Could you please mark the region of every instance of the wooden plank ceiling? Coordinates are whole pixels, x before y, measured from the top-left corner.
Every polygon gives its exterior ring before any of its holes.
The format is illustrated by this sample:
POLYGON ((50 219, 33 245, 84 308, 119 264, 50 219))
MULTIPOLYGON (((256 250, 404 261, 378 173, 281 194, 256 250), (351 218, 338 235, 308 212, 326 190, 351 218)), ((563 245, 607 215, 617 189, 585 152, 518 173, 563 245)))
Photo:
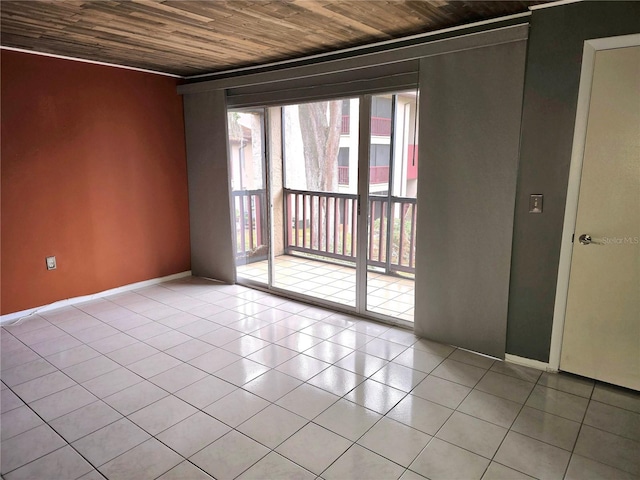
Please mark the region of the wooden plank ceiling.
POLYGON ((289 59, 411 35, 527 11, 527 6, 540 1, 310 0, 129 0, 123 1, 101 0, 2 0, 0 4, 1 20, 1 45, 141 68, 184 76, 213 72, 289 59))

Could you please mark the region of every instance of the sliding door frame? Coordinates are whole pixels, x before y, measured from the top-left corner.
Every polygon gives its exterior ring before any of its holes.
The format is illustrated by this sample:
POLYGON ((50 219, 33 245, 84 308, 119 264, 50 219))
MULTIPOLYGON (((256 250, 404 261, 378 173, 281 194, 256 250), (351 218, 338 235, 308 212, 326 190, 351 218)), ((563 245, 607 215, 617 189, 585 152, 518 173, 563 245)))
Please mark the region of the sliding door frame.
POLYGON ((369 189, 369 179, 370 173, 369 169, 370 157, 371 127, 372 94, 360 95, 359 111, 358 154, 358 183, 357 192, 358 198, 357 205, 358 213, 357 237, 356 246, 357 250, 356 263, 356 310, 359 315, 367 315, 372 312, 366 311, 367 289, 368 245, 369 189))
MULTIPOLYGON (((229 112, 251 113, 253 112, 261 114, 261 139, 262 151, 261 153, 263 161, 262 168, 262 181, 265 192, 265 219, 267 226, 268 252, 267 259, 268 263, 267 280, 266 286, 271 285, 273 272, 272 273, 273 262, 271 261, 272 255, 273 235, 271 224, 273 209, 271 194, 271 185, 270 158, 268 145, 269 137, 269 108, 261 106, 253 106, 255 107, 227 108, 227 116, 229 112)), ((233 200, 233 187, 229 190, 231 195, 230 202, 232 210, 231 214, 233 227, 232 237, 232 242, 234 253, 234 264, 236 283, 254 287, 259 287, 266 285, 259 281, 251 279, 238 277, 237 267, 238 267, 235 257, 237 254, 237 237, 235 223, 235 203, 233 200)), ((231 160, 231 148, 228 147, 228 164, 231 160)), ((229 165, 229 171, 230 179, 233 171, 232 165, 229 165)))
MULTIPOLYGON (((236 276, 236 283, 315 306, 322 307, 400 327, 413 328, 413 322, 404 320, 367 310, 368 246, 369 214, 369 173, 371 129, 372 93, 348 97, 359 99, 358 155, 357 208, 357 230, 355 276, 356 291, 355 306, 346 305, 299 293, 274 285, 275 252, 273 247, 275 243, 274 220, 274 203, 272 194, 273 174, 271 151, 271 123, 272 109, 267 106, 259 106, 235 108, 231 106, 227 111, 262 112, 262 123, 264 171, 263 179, 267 201, 266 218, 268 225, 269 252, 268 257, 268 280, 266 284, 252 279, 236 276)), ((280 117, 282 158, 284 163, 284 123, 281 110, 280 117)), ((284 185, 285 168, 282 172, 284 185)))

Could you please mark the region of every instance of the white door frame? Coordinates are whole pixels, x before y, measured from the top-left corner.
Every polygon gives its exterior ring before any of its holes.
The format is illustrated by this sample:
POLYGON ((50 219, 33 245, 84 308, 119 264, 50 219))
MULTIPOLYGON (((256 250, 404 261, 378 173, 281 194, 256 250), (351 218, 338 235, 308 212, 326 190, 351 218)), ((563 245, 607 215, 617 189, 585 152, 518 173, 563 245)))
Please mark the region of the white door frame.
POLYGON ((592 83, 596 51, 636 46, 640 46, 640 34, 586 40, 584 47, 572 151, 566 200, 555 300, 549 362, 549 370, 559 371, 568 293, 573 244, 572 238, 575 230, 584 152, 586 139, 592 83))
POLYGON ((358 176, 357 193, 358 197, 357 204, 358 213, 357 217, 356 262, 356 312, 361 315, 366 314, 367 286, 368 240, 369 179, 370 172, 369 168, 370 158, 371 128, 372 94, 367 94, 359 96, 359 115, 358 146, 358 176))

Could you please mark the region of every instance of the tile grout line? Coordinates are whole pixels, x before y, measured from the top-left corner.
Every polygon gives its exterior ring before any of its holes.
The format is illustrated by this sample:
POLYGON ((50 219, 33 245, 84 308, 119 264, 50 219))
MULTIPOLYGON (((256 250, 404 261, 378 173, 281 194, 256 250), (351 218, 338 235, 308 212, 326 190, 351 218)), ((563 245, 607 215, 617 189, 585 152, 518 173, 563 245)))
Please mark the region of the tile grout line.
MULTIPOLYGON (((512 431, 513 426, 519 417, 532 393, 535 388, 536 382, 531 389, 526 399, 525 399, 510 425, 507 429, 507 431, 505 435, 496 449, 490 460, 489 464, 485 470, 485 474, 491 463, 495 461, 495 458, 510 432, 512 431)), ((519 471, 515 468, 510 466, 505 465, 505 466, 514 470, 519 471)), ((527 475, 529 475, 524 472, 519 472, 527 475)), ((540 376, 539 376, 537 381, 539 381, 540 376)))
MULTIPOLYGON (((104 477, 101 472, 98 471, 98 467, 95 466, 70 443, 51 426, 48 421, 44 420, 31 406, 31 405, 23 401, 24 405, 28 407, 43 423, 42 425, 48 426, 55 434, 63 440, 66 444, 61 447, 49 452, 18 467, 8 472, 4 472, 3 475, 13 472, 30 464, 50 454, 58 451, 68 446, 71 448, 82 458, 95 470, 104 477)), ((21 433, 15 436, 21 435, 41 426, 40 424, 38 426, 21 433)), ((15 395, 22 400, 22 398, 16 393, 12 391, 14 395, 15 395)), ((85 474, 81 475, 84 476, 85 474)))
MULTIPOLYGON (((354 389, 356 388, 360 385, 365 381, 369 379, 373 380, 373 381, 389 387, 392 387, 389 385, 384 384, 386 383, 381 383, 376 380, 372 378, 375 374, 378 371, 391 363, 400 355, 404 352, 413 347, 417 342, 414 342, 413 344, 409 346, 405 345, 400 345, 405 348, 404 349, 394 356, 388 360, 389 359, 383 358, 383 359, 386 363, 377 370, 373 372, 368 375, 364 376, 364 380, 354 387, 354 389)), ((555 388, 546 386, 541 384, 540 381, 542 377, 540 375, 537 380, 534 384, 534 388, 532 388, 524 402, 525 403, 522 403, 520 408, 518 411, 518 413, 507 430, 507 433, 511 431, 514 424, 520 414, 526 405, 527 400, 528 400, 533 392, 534 389, 536 385, 540 385, 551 389, 556 390, 555 388)), ((334 461, 332 464, 340 458, 345 453, 365 435, 379 422, 383 419, 382 418, 386 417, 389 411, 395 407, 393 407, 385 413, 360 436, 357 440, 353 441, 349 440, 351 442, 351 446, 340 456, 336 459, 334 461)), ((353 325, 352 326, 343 328, 333 335, 327 338, 317 337, 313 336, 316 338, 321 342, 317 344, 319 344, 323 342, 329 342, 333 343, 335 342, 331 342, 331 337, 332 338, 342 332, 347 331, 347 330, 352 331, 357 334, 357 333, 361 333, 356 330, 351 328, 353 325)), ((150 345, 145 342, 148 340, 164 334, 172 332, 172 331, 182 333, 176 328, 164 325, 169 329, 169 330, 160 334, 152 336, 153 337, 146 338, 143 340, 138 339, 134 337, 130 337, 134 339, 135 339, 137 343, 142 343, 142 344, 150 346, 150 345)), ((246 355, 241 355, 241 358, 232 363, 235 363, 241 359, 245 359, 252 360, 248 358, 248 357, 269 346, 276 345, 278 345, 275 341, 267 340, 268 344, 264 346, 260 349, 254 352, 251 352, 246 355)), ((583 412, 582 418, 580 422, 580 429, 581 431, 583 424, 584 426, 584 420, 586 416, 587 411, 593 400, 593 394, 595 390, 596 389, 592 388, 589 399, 589 401, 585 410, 585 412, 583 412)), ((261 328, 257 328, 259 329, 248 331, 238 331, 241 336, 238 338, 243 338, 247 336, 251 337, 252 338, 260 338, 253 335, 251 335, 261 328)), ((475 385, 465 397, 466 398, 470 395, 471 391, 475 390, 477 386, 487 374, 490 371, 492 371, 490 366, 489 368, 487 368, 482 377, 477 381, 475 385)), ((256 378, 258 378, 268 372, 274 370, 276 370, 278 366, 286 362, 281 362, 281 363, 272 367, 269 365, 264 365, 269 369, 265 372, 264 372, 256 378)), ((132 372, 137 375, 144 380, 149 382, 152 383, 149 379, 141 376, 142 375, 137 374, 131 370, 129 370, 127 366, 123 365, 118 362, 114 362, 117 364, 121 367, 126 368, 127 370, 132 372)), ((165 353, 165 354, 174 358, 178 358, 176 357, 172 357, 174 356, 165 352, 165 351, 176 346, 178 346, 186 342, 186 341, 178 344, 177 344, 171 347, 166 348, 163 350, 159 349, 155 349, 159 351, 157 352, 165 353)), ((401 401, 411 394, 411 393, 419 383, 414 386, 408 392, 404 392, 404 395, 394 406, 401 401)), ((338 368, 342 368, 337 365, 345 356, 344 356, 334 361, 330 362, 329 366, 334 366, 338 368)), ((217 346, 211 345, 215 349, 221 349, 226 351, 230 351, 224 348, 224 346, 236 340, 231 340, 231 341, 219 346, 215 345, 217 346)), ((363 347, 361 346, 355 346, 354 348, 348 347, 351 351, 348 355, 362 350, 358 350, 363 347)), ((310 349, 306 349, 301 351, 296 350, 292 350, 292 352, 296 352, 296 354, 293 358, 294 358, 300 355, 305 355, 304 351, 305 352, 310 349)), ((315 322, 311 324, 311 325, 315 324, 319 322, 324 323, 325 318, 319 318, 315 317, 311 319, 315 322)), ((374 339, 379 339, 383 340, 381 337, 385 332, 383 332, 375 335, 371 341, 370 339, 367 343, 371 342, 374 339)), ((246 298, 240 297, 247 301, 246 304, 253 303, 254 303, 256 299, 254 298, 246 298)), ((288 394, 285 394, 274 401, 266 400, 268 401, 270 405, 275 405, 277 406, 276 402, 281 398, 288 394)), ((271 321, 266 325, 263 327, 275 325, 281 321, 282 320, 277 320, 279 321, 271 321)), ((432 436, 432 437, 427 445, 428 446, 431 441, 443 427, 446 423, 448 419, 443 424, 438 430, 434 436, 432 436)), ((149 317, 145 317, 151 321, 147 323, 154 322, 159 323, 161 322, 158 321, 162 319, 153 319, 149 317)), ((40 358, 41 358, 45 360, 45 362, 50 363, 47 359, 48 358, 44 357, 36 352, 35 352, 39 359, 40 358)), ((144 311, 139 313, 132 310, 129 310, 130 311, 135 315, 140 315, 144 316, 144 311)), ((18 338, 14 336, 17 340, 21 342, 21 343, 32 351, 30 346, 27 345, 18 338)), ((345 398, 349 393, 349 392, 346 393, 339 398, 348 401, 351 401, 345 398)), ((378 452, 372 452, 394 463, 395 464, 396 463, 387 458, 383 455, 376 453, 378 452)), ((73 335, 73 333, 66 332, 66 330, 62 329, 61 330, 65 331, 65 333, 74 338, 78 338, 73 335)), ((171 308, 175 308, 176 307, 172 307, 168 304, 165 304, 154 299, 150 299, 158 303, 162 303, 167 306, 171 308)), ((300 428, 304 428, 304 426, 309 424, 310 423, 314 423, 313 419, 308 421, 300 428)), ((94 317, 97 320, 106 325, 110 325, 106 322, 98 318, 94 317)), ((88 346, 91 348, 90 345, 83 341, 79 339, 78 340, 82 343, 80 344, 88 346)), ((244 319, 251 318, 255 319, 256 318, 251 315, 245 315, 244 319)), ((455 409, 452 410, 457 411, 458 411, 459 406, 464 402, 464 398, 455 409)), ((427 377, 430 376, 437 366, 429 372, 425 378, 429 378, 427 377)), ((127 306, 123 306, 118 304, 114 302, 112 302, 112 303, 128 310, 127 306)), ((56 324, 51 323, 48 319, 44 319, 51 325, 58 328, 56 324)), ((306 328, 308 328, 309 327, 304 327, 294 331, 296 332, 300 332, 306 328)), ((185 364, 190 365, 188 362, 178 359, 183 365, 185 364)), ((502 376, 503 375, 509 377, 511 377, 509 375, 505 375, 501 372, 493 372, 502 376)), ((191 335, 187 335, 191 338, 188 340, 189 341, 193 339, 199 339, 199 337, 192 337, 191 335)), ((206 371, 204 371, 207 375, 211 375, 215 377, 215 372, 214 373, 210 373, 206 371)), ((188 385, 181 388, 186 388, 194 383, 198 382, 200 380, 196 380, 196 381, 191 383, 188 385)), ((449 353, 449 355, 444 358, 448 358, 457 350, 453 350, 453 351, 449 353)), ((75 384, 82 386, 86 391, 87 389, 83 385, 79 383, 74 381, 75 384)), ((504 442, 504 437, 502 441, 495 452, 497 452, 500 448, 503 442, 504 442)), ((94 378, 98 378, 111 372, 106 372, 94 378)), ((307 381, 303 381, 303 382, 300 386, 304 384, 313 385, 308 383, 309 378, 307 381)), ((245 391, 248 391, 243 389, 244 385, 239 387, 237 385, 233 385, 236 387, 241 389, 245 391)), ((548 445, 552 445, 544 441, 536 439, 533 439, 539 441, 548 445)), ((284 318, 287 318, 296 315, 298 315, 294 313, 292 313, 286 317, 284 318)), ((100 355, 109 358, 107 355, 100 352, 98 352, 100 355)), ((323 412, 325 411, 333 405, 336 403, 334 402, 326 408, 323 412)), ((573 448, 571 452, 573 454, 577 440, 574 443, 573 448)), ((199 295, 195 296, 186 295, 192 298, 193 298, 197 299, 199 295)), ((297 430, 291 434, 288 438, 289 438, 299 431, 300 430, 297 430)), ((126 331, 122 331, 118 329, 119 333, 123 333, 127 335, 126 331)), ((226 396, 226 395, 218 399, 212 403, 212 404, 220 400, 226 396)), ((199 411, 201 411, 206 414, 203 410, 198 408, 198 407, 193 406, 199 411)), ((557 416, 557 415, 547 412, 542 411, 545 413, 550 415, 557 416)), ((203 319, 210 321, 212 321, 205 317, 198 317, 201 319, 205 318, 203 319)), ((418 454, 416 457, 420 455, 424 450, 425 446, 418 454)), ((189 310, 181 310, 181 312, 188 313, 189 313, 189 310)), ((233 428, 231 429, 234 430, 243 435, 241 431, 240 433, 237 429, 233 428)), ((372 451, 363 446, 359 445, 363 448, 364 448, 368 451, 372 451)), ((270 306, 268 307, 273 308, 277 309, 277 306, 270 306)), ((238 310, 229 309, 225 311, 236 311, 238 310)), ((222 325, 222 327, 230 328, 228 326, 228 325, 222 325)), ((174 396, 174 394, 170 392, 166 392, 170 395, 174 396)), ((494 461, 495 453, 490 461, 494 461)), ((568 393, 570 392, 565 392, 562 390, 557 390, 564 393, 568 393)), ((361 407, 366 409, 368 408, 361 405, 358 405, 361 407)), ((527 436, 529 435, 524 434, 524 436, 526 436, 530 438, 534 438, 532 437, 527 436)), ((391 340, 384 339, 387 343, 391 340)), ((615 408, 621 408, 616 406, 610 405, 615 408)), ((317 416, 321 415, 321 411, 314 419, 318 417, 317 416)), ((11 391, 15 394, 11 388, 7 386, 11 391)), ((29 404, 25 404, 31 409, 32 410, 29 404)), ((152 435, 151 438, 156 438, 156 436, 152 435)), ((98 397, 95 397, 98 399, 102 401, 102 399, 98 397)), ((88 314, 89 313, 82 311, 85 313, 91 316, 91 314, 88 314)), ((164 373, 164 371, 157 374, 159 375, 163 373, 164 373)), ((256 415, 257 415, 257 413, 250 417, 251 418, 256 415)), ((270 451, 275 451, 275 449, 270 449, 270 451)), ((452 380, 442 379, 447 381, 451 381, 452 380)), ((310 309, 315 307, 311 306, 313 307, 307 307, 310 309)), ((192 367, 197 368, 199 368, 192 365, 191 364, 192 367)), ((320 374, 322 372, 318 372, 316 375, 320 374)), ((325 360, 319 359, 320 361, 324 361, 325 360)), ((58 371, 62 371, 63 370, 57 369, 58 371)), ((438 377, 434 375, 434 377, 439 378, 441 377, 438 377)), ((128 416, 123 417, 128 419, 128 416)), ((40 328, 44 328, 48 325, 44 325, 46 326, 40 328)), ((89 359, 85 361, 89 361, 92 359, 89 359)), ((287 376, 289 374, 283 373, 287 376)), ((166 390, 161 387, 160 388, 162 389, 166 391, 166 390)), ((229 295, 232 296, 238 296, 236 295, 229 295)), ((16 367, 20 366, 21 365, 16 365, 16 367)), ((54 364, 53 367, 57 368, 54 364)), ((239 313, 243 314, 243 311, 239 313)), ((106 337, 102 337, 104 338, 108 338, 108 336, 106 337)), ((395 343, 392 340, 391 343, 395 343)), ((245 419, 245 422, 249 420, 245 419)), ((457 448, 465 448, 457 446, 459 447, 457 448)), ((154 347, 151 346, 151 348, 156 348, 154 347)), ((42 398, 45 398, 49 395, 46 396, 42 398)), ((193 309, 197 308, 199 307, 193 307, 195 308, 193 309)), ((123 347, 121 348, 127 348, 125 347, 127 346, 123 347)), ((117 350, 115 351, 119 350, 121 349, 115 349, 117 350)), ((294 389, 290 391, 292 391, 296 389, 294 388, 294 389)), ((408 428, 414 428, 412 427, 408 426, 410 427, 408 428)), ((75 347, 70 347, 73 348, 77 348, 75 347)), ((314 357, 309 357, 312 358, 316 358, 314 357)), ((32 363, 30 362, 25 362, 28 363, 32 363)), ((85 363, 83 362, 78 362, 81 363, 85 363)), ((58 392, 53 392, 56 393, 60 393, 58 392)), ((241 321, 243 320, 239 320, 237 321, 241 321)), ((34 331, 36 330, 38 329, 34 329, 34 331)), ((284 347, 282 348, 286 348, 288 347, 284 347)), ((225 368, 227 367, 223 367, 221 368, 225 368)), ((41 377, 37 377, 35 378, 39 378, 41 377)), ((125 389, 127 388, 129 387, 125 387, 125 389)), ((152 404, 154 403, 156 402, 152 402, 152 404)), ((80 407, 78 408, 82 408, 84 407, 80 407)), ((290 410, 284 409, 288 411, 290 410)), ((565 417, 561 417, 559 418, 563 418, 565 417)), ((246 438, 250 438, 252 437, 248 437, 246 438)), ((404 466, 405 470, 406 472, 406 469, 404 466)), ((566 475, 566 471, 565 469, 565 473, 566 475)), ((313 348, 313 345, 312 347, 309 348, 313 348)), ((61 390, 64 391, 65 389, 61 390)), ((353 391, 353 388, 352 390, 349 391, 353 391)), ((607 405, 609 404, 604 403, 607 405)), ((48 422, 44 422, 47 423, 48 425, 48 422)), ((90 461, 89 464, 91 465, 90 461)), ((96 340, 97 341, 101 339, 96 340)), ((89 393, 91 393, 90 390, 89 393)), ((149 298, 151 297, 146 297, 149 298)), ((209 303, 211 302, 206 302, 209 303)), ((231 322, 234 323, 236 322, 231 322)), ((388 327, 387 330, 388 332, 388 327)), ((82 330, 77 330, 80 331, 82 330)), ((66 349, 69 350, 71 349, 66 349)), ((147 358, 149 357, 144 357, 147 358)), ((462 362, 465 363, 467 362, 462 362)), ((174 368, 176 367, 171 367, 174 368)), ((164 370, 167 371, 169 370, 164 370)), ((61 372, 64 373, 66 372, 61 372)), ((353 373, 355 372, 350 372, 353 373)), ((294 378, 296 377, 291 377, 294 378)), ((250 380, 251 381, 254 379, 250 380)), ((52 395, 54 394, 49 394, 52 395)), ((188 403, 190 402, 185 402, 188 403)), ((144 408, 146 407, 141 407, 144 408)), ((283 408, 285 407, 280 407, 283 408)), ((534 408, 536 407, 531 407, 534 408)), ((291 412, 294 413, 296 412, 291 412)), ((216 417, 211 417, 214 418, 216 417)), ((478 417, 473 417, 476 418, 478 417)), ((493 422, 488 422, 491 423, 493 422)), ((167 427, 170 428, 172 427, 167 427)), ((324 428, 326 427, 321 427, 324 428)), ((607 430, 602 430, 605 431, 607 430)), ((335 433, 337 432, 332 432, 335 433)), ((506 434, 505 437, 506 439, 506 434)), ((449 443, 451 442, 446 442, 449 443)), ((136 447, 131 447, 134 448, 136 447)))
MULTIPOLYGON (((312 423, 313 424, 321 428, 326 429, 326 428, 321 425, 314 422, 315 417, 316 418, 329 409, 339 401, 342 400, 349 401, 349 402, 351 401, 345 398, 351 391, 352 391, 373 375, 375 372, 368 377, 365 377, 365 380, 364 380, 350 390, 340 397, 334 402, 330 405, 328 406, 314 417, 314 419, 308 420, 305 424, 295 431, 290 434, 292 435, 290 435, 276 446, 276 448, 281 445, 296 434, 298 432, 304 428, 306 426, 312 423)), ((352 443, 350 447, 348 448, 337 458, 327 467, 323 471, 320 475, 334 463, 351 448, 357 443, 357 439, 356 441, 352 441, 349 439, 336 432, 334 432, 331 430, 327 429, 329 431, 343 438, 352 443)), ((358 441, 363 436, 385 416, 383 414, 373 425, 358 438, 358 441)), ((331 366, 335 366, 337 368, 341 368, 336 365, 343 357, 340 358, 333 363, 329 365, 331 366)), ((244 423, 245 423, 257 415, 264 410, 263 408, 260 412, 258 412, 243 422, 244 423)), ((272 405, 280 406, 276 404, 277 401, 278 400, 287 395, 288 394, 286 394, 277 399, 276 402, 271 402, 272 405)), ((309 382, 307 381, 306 381, 302 383, 302 385, 307 384, 305 385, 315 386, 315 385, 307 383, 309 382)), ((405 397, 404 395, 396 404, 398 403, 408 395, 408 393, 405 393, 405 397)), ((280 455, 282 455, 278 453, 275 448, 270 450, 276 453, 276 454, 280 455)), ((327 370, 325 369, 320 372, 319 372, 311 378, 313 378, 317 375, 318 375, 323 372, 322 371, 327 370)), ((296 415, 299 415, 294 412, 292 412, 285 408, 285 410, 296 415)), ((354 404, 359 406, 362 408, 366 408, 364 409, 370 410, 363 406, 356 404, 354 404)), ((303 355, 304 354, 304 350, 303 352, 299 352, 299 355, 303 355)), ((381 369, 376 370, 376 372, 385 367, 383 366, 379 368, 381 369)), ((294 461, 290 459, 287 457, 283 457, 285 458, 289 459, 288 460, 293 462, 294 461)), ((351 353, 355 352, 357 350, 353 350, 351 353)), ((336 395, 332 392, 327 392, 332 394, 336 395)), ((341 331, 343 331, 349 328, 346 328, 341 331)), ((387 364, 391 362, 389 361, 387 361, 387 364)), ((238 432, 242 434, 242 432, 238 431, 238 432)), ((345 356, 346 357, 347 356, 351 354, 349 354, 345 356)), ((265 407, 265 409, 268 408, 269 407, 265 407)), ((392 460, 388 459, 386 459, 390 461, 392 460)), ((285 407, 281 407, 279 408, 283 408, 285 407)), ((295 388, 299 388, 299 385, 298 387, 295 388)), ((242 390, 242 387, 238 387, 241 388, 242 390)), ((239 426, 242 425, 241 423, 239 426)), ((237 432, 237 429, 233 429, 236 430, 237 432)), ((265 373, 261 374, 264 375, 264 374, 265 373)), ((318 387, 316 387, 316 388, 320 388, 318 387)), ((305 420, 307 420, 306 417, 305 420)), ((312 348, 314 347, 309 347, 312 348)), ((315 357, 310 357, 313 358, 315 357)), ((258 378, 260 377, 255 377, 258 378)), ((379 412, 374 412, 377 413, 379 412)), ((250 438, 252 437, 247 437, 250 438)), ((266 447, 269 448, 271 447, 266 447)))
MULTIPOLYGON (((360 440, 383 419, 387 418, 387 414, 392 410, 401 402, 409 396, 414 387, 408 392, 403 392, 405 393, 403 397, 398 400, 390 409, 388 409, 386 413, 382 414, 380 418, 355 441, 354 441, 350 447, 337 458, 328 466, 321 472, 320 476, 323 474, 334 464, 348 451, 354 446, 352 445, 359 445, 360 447, 372 452, 373 453, 380 456, 385 459, 394 463, 404 469, 404 473, 400 476, 404 475, 409 468, 411 464, 429 444, 435 437, 435 435, 431 436, 431 438, 423 448, 410 463, 408 467, 405 467, 390 459, 379 453, 373 451, 357 443, 360 440)), ((413 346, 417 341, 412 344, 412 345, 407 347, 401 352, 390 360, 388 360, 386 365, 377 370, 366 378, 365 380, 366 382, 366 379, 371 379, 374 381, 371 377, 387 365, 393 361, 393 360, 413 346)), ((443 359, 440 363, 441 363, 452 354, 455 350, 451 351, 448 356, 444 358, 443 359)), ((415 429, 421 432, 426 434, 426 432, 423 432, 421 430, 415 429)), ((357 386, 353 389, 349 391, 355 390, 354 389, 358 387, 357 386)), ((413 427, 406 425, 410 428, 414 428, 413 427)), ((366 407, 362 406, 361 407, 366 409, 366 407)), ((336 434, 338 433, 336 432, 332 432, 336 434)), ((379 414, 379 412, 374 412, 379 414)), ((344 396, 340 398, 344 398, 344 396)), ((344 399, 348 401, 350 400, 344 399)), ((364 380, 363 382, 360 383, 364 383, 364 380)), ((380 337, 375 337, 378 338, 380 337)), ((379 383, 381 382, 376 382, 379 383)), ((349 393, 348 391, 347 394, 349 393)))

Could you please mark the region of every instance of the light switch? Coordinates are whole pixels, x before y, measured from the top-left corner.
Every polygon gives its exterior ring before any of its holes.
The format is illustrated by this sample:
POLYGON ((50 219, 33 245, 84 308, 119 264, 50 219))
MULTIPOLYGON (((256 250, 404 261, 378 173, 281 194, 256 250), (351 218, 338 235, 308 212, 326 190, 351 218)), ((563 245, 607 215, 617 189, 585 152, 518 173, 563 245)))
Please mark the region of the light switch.
POLYGON ((541 194, 532 194, 530 196, 529 209, 529 213, 534 213, 538 214, 543 212, 543 195, 541 194))

